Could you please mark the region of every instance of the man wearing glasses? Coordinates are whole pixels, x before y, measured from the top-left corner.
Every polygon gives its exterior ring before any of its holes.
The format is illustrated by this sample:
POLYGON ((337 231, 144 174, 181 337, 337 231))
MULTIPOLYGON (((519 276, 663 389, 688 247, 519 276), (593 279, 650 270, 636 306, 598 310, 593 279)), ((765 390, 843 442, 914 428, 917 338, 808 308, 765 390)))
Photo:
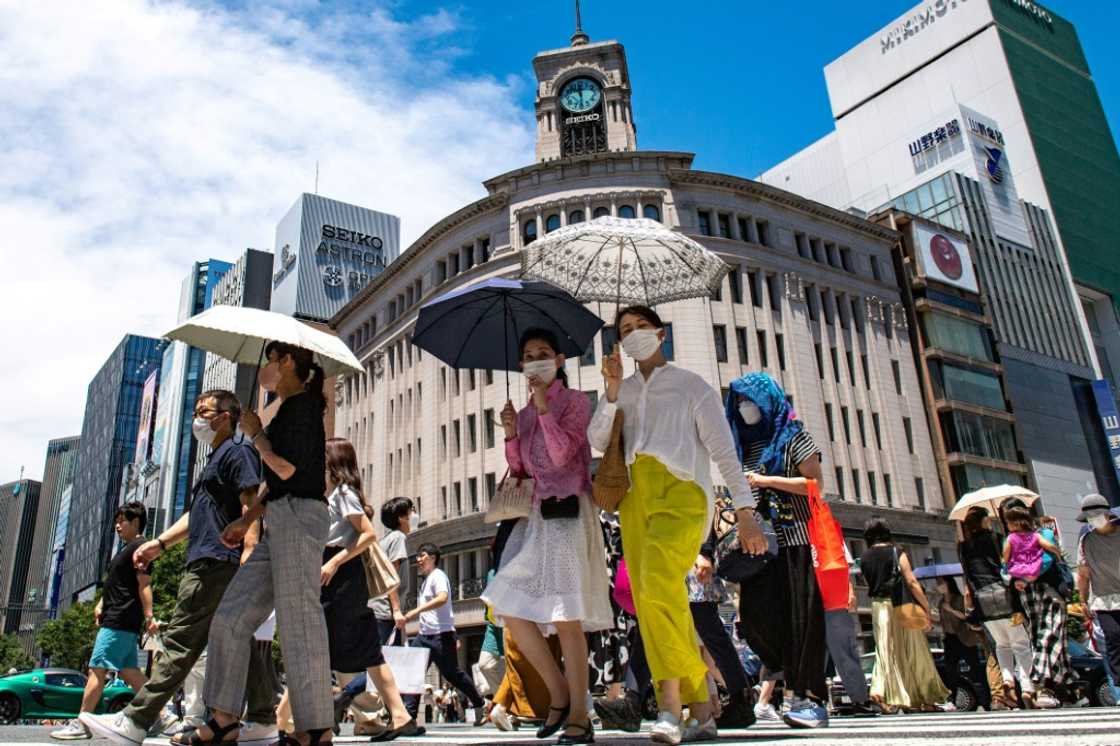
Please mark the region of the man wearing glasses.
MULTIPOLYGON (((162 634, 166 652, 156 663, 151 678, 126 708, 116 715, 83 714, 82 721, 93 733, 122 746, 140 746, 150 728, 159 720, 161 710, 182 684, 206 646, 212 618, 231 579, 252 548, 255 532, 250 532, 242 549, 230 549, 221 542, 223 529, 257 501, 261 475, 260 459, 248 439, 236 432, 242 407, 233 392, 213 390, 202 393, 196 402, 192 430, 198 442, 212 447, 208 462, 195 483, 187 512, 161 535, 139 547, 134 555, 137 565, 149 563, 169 547, 185 539, 188 543, 185 570, 181 580, 175 609, 162 634)), ((268 744, 276 740, 275 697, 264 662, 254 655, 248 672, 246 721, 240 728, 239 744, 268 744)))

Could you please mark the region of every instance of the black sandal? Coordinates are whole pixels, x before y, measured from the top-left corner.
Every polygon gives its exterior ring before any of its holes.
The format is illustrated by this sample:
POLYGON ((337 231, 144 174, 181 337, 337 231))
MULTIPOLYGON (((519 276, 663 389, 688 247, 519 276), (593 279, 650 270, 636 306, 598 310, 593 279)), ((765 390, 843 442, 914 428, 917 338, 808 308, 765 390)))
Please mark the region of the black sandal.
POLYGON ((570 712, 570 704, 562 708, 550 706, 548 710, 562 713, 555 723, 549 725, 547 718, 538 730, 535 738, 542 739, 548 738, 563 728, 570 712))
POLYGON ((578 735, 573 735, 565 733, 561 735, 557 742, 557 746, 572 746, 576 744, 592 744, 595 742, 593 725, 589 718, 585 725, 570 723, 565 724, 565 728, 579 729, 582 733, 578 735))
MULTIPOLYGON (((309 742, 307 746, 327 746, 334 742, 330 741, 322 742, 321 739, 325 733, 332 732, 332 728, 324 728, 320 729, 308 730, 307 733, 310 738, 309 742)), ((299 740, 285 732, 281 731, 279 739, 270 746, 304 746, 299 740)))
POLYGON ((240 728, 241 723, 237 720, 226 726, 221 726, 211 717, 204 725, 211 731, 211 737, 207 739, 200 738, 197 728, 190 733, 187 740, 177 740, 173 737, 169 742, 174 746, 215 746, 219 744, 236 744, 237 740, 226 741, 225 736, 231 731, 240 728))

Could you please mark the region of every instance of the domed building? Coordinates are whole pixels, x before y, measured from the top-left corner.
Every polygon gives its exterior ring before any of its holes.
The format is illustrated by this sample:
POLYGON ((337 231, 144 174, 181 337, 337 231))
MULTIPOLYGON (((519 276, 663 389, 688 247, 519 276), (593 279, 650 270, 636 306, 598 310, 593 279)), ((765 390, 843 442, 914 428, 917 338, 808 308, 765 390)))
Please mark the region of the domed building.
MULTIPOLYGON (((396 495, 410 496, 417 504, 421 522, 409 539, 410 550, 428 540, 442 547, 467 661, 476 660, 483 622, 479 595, 488 566, 488 545, 495 529, 481 520, 506 468, 499 413, 506 402, 503 371, 453 370, 410 343, 420 305, 439 295, 486 278, 518 274, 522 248, 562 226, 606 215, 655 220, 700 242, 731 265, 732 271, 714 297, 666 304, 656 309, 669 324, 666 354, 675 364, 697 372, 721 390, 745 372, 763 370, 780 380, 823 453, 824 492, 837 503, 835 510, 858 556, 862 524, 871 512, 887 515, 919 561, 951 559, 954 535, 943 518, 943 500, 892 255, 900 235, 859 217, 746 178, 692 169, 691 153, 639 150, 625 50, 617 41, 591 42, 579 28, 567 47, 539 53, 532 62, 536 75, 537 162, 484 181, 487 195, 435 223, 329 322, 358 355, 367 371, 338 381, 335 434, 355 443, 367 492, 375 505, 396 495)), ((582 357, 567 361, 568 381, 596 402, 602 390, 600 362, 615 340, 614 330, 606 327, 582 357)), ((513 373, 513 402, 520 407, 528 401, 523 380, 513 373)), ((614 305, 591 304, 591 308, 610 323, 614 305)))

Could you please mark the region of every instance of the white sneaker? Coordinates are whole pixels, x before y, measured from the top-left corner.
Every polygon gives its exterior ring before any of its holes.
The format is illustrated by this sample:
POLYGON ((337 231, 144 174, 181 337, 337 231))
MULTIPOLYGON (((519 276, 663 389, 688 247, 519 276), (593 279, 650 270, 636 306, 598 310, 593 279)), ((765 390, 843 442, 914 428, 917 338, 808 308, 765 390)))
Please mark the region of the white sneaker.
POLYGON ((489 715, 492 722, 498 730, 507 732, 513 730, 513 725, 509 715, 505 708, 499 704, 494 704, 489 715))
POLYGON ((680 719, 666 711, 660 711, 656 721, 650 730, 650 737, 652 742, 667 744, 674 746, 682 742, 682 731, 680 719))
POLYGON ((147 734, 146 730, 138 725, 130 718, 123 713, 97 715, 87 712, 79 714, 79 721, 93 734, 97 737, 107 739, 119 746, 141 746, 147 734))
POLYGON ((754 710, 755 716, 757 721, 781 722, 781 717, 772 704, 766 704, 764 705, 755 705, 754 710))
POLYGON ((51 737, 58 740, 83 740, 90 739, 91 735, 88 729, 82 723, 78 718, 72 719, 63 727, 50 733, 51 737))
POLYGON ((716 722, 714 717, 710 716, 702 724, 695 718, 690 718, 685 725, 682 732, 681 742, 685 743, 718 740, 718 732, 716 722))
POLYGON ((1061 707, 1061 703, 1050 693, 1044 691, 1037 694, 1035 698, 1035 705, 1041 709, 1053 709, 1061 707))
POLYGON ((241 724, 237 741, 238 744, 250 746, 266 746, 277 741, 279 737, 278 727, 275 723, 269 724, 246 721, 241 724))

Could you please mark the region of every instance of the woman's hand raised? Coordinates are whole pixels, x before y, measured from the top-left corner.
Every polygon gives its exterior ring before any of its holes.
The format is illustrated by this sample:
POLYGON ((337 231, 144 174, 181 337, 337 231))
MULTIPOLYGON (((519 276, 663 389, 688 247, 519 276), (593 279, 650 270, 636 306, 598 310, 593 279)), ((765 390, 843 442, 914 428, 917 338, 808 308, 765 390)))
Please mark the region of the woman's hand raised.
POLYGON ((623 369, 619 344, 615 343, 613 350, 609 355, 604 356, 602 368, 602 374, 604 379, 606 399, 613 404, 617 399, 623 376, 623 369))

